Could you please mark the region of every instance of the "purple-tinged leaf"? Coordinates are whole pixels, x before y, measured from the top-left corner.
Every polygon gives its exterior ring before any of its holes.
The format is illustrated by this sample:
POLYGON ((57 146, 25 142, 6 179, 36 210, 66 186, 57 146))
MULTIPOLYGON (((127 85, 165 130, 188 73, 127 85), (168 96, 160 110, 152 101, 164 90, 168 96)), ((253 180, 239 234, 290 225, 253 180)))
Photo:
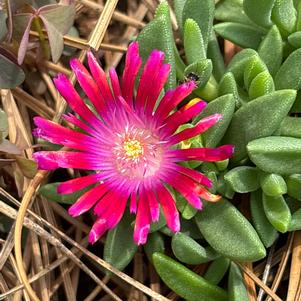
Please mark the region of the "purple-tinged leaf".
POLYGON ((5 56, 1 54, 0 55, 0 89, 9 89, 14 88, 19 85, 24 81, 25 77, 25 75, 22 69, 12 61, 5 56))
POLYGON ((23 35, 19 48, 18 53, 18 63, 21 65, 23 62, 25 56, 29 41, 29 34, 34 17, 32 14, 29 18, 28 22, 23 35))
POLYGON ((62 35, 56 28, 52 23, 48 22, 48 21, 45 17, 41 15, 40 17, 46 29, 49 41, 50 49, 53 62, 55 62, 56 63, 59 59, 63 51, 64 47, 63 37, 62 35))
POLYGON ((0 144, 0 152, 3 152, 11 154, 19 155, 21 154, 21 150, 14 144, 9 141, 10 140, 5 139, 4 138, 0 144))
POLYGON ((43 16, 46 21, 47 19, 47 22, 52 24, 56 29, 58 31, 62 34, 66 34, 69 30, 73 24, 75 16, 75 6, 73 5, 60 5, 57 4, 53 5, 48 5, 41 8, 38 11, 39 16, 43 16))

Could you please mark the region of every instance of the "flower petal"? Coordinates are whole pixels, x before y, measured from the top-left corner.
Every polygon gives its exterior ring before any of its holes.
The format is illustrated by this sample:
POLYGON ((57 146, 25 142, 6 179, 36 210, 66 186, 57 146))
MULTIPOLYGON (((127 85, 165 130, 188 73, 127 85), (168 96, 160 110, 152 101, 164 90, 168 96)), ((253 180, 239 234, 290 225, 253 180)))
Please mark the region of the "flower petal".
POLYGON ((150 215, 149 206, 146 197, 143 193, 140 193, 140 197, 138 203, 138 209, 135 223, 134 232, 134 240, 138 245, 145 244, 147 240, 147 238, 150 228, 151 217, 150 215))
POLYGON ((76 203, 75 203, 68 209, 68 213, 73 217, 78 216, 92 208, 95 204, 108 190, 108 188, 106 184, 103 183, 93 188, 84 194, 78 199, 76 203))
POLYGON ((106 220, 102 219, 103 218, 98 218, 95 223, 94 223, 92 228, 89 234, 89 241, 92 245, 93 244, 100 239, 99 238, 105 233, 105 232, 108 228, 107 225, 106 220))
POLYGON ((204 132, 208 129, 214 125, 222 118, 222 114, 215 114, 204 118, 197 123, 197 125, 192 128, 189 128, 185 129, 171 137, 169 141, 172 144, 176 144, 182 141, 189 139, 198 135, 204 132))
POLYGON ((155 112, 155 118, 160 120, 164 120, 169 114, 181 101, 191 93, 196 86, 196 84, 192 81, 185 83, 172 90, 167 91, 167 92, 160 102, 160 103, 158 107, 155 112))
POLYGON ((109 73, 111 84, 115 99, 121 96, 121 91, 117 74, 115 68, 110 68, 109 73))
POLYGON ((164 180, 164 181, 170 185, 176 190, 181 193, 186 200, 195 208, 201 210, 202 208, 202 203, 197 193, 198 191, 198 184, 189 178, 182 174, 173 172, 175 173, 170 173, 165 175, 164 180))
POLYGON ((209 162, 220 161, 230 158, 233 154, 234 150, 234 146, 232 145, 224 145, 217 148, 201 148, 181 149, 173 150, 168 153, 170 157, 175 159, 175 161, 181 161, 194 160, 205 161, 209 162))
POLYGON ((126 56, 125 66, 122 78, 122 86, 121 84, 122 94, 123 98, 132 106, 134 97, 133 98, 133 93, 136 77, 142 63, 142 60, 139 55, 139 46, 137 42, 134 42, 129 45, 128 50, 126 56))
POLYGON ((153 50, 150 55, 145 65, 139 82, 136 99, 136 107, 141 109, 144 110, 145 105, 147 101, 148 95, 150 95, 152 92, 155 86, 155 80, 163 62, 164 58, 164 54, 162 51, 154 50, 153 50))
POLYGON ((103 167, 103 165, 97 156, 91 154, 78 152, 64 151, 41 151, 33 154, 33 157, 36 161, 40 169, 48 170, 52 170, 60 167, 65 168, 85 169, 90 170, 101 170, 103 167))
POLYGON ((86 94, 93 104, 97 111, 100 116, 101 116, 105 106, 105 101, 103 97, 99 88, 90 74, 80 61, 77 59, 74 59, 70 60, 70 65, 75 74, 78 81, 80 85, 86 94))
POLYGON ((110 88, 104 71, 100 66, 95 57, 91 51, 88 51, 87 55, 88 59, 88 64, 91 72, 101 92, 104 99, 108 102, 113 102, 114 99, 110 88))
POLYGON ((203 101, 199 101, 187 109, 185 110, 181 110, 177 111, 168 117, 167 117, 165 126, 162 129, 162 133, 163 131, 165 136, 169 135, 175 132, 176 129, 182 124, 186 123, 192 119, 194 117, 201 113, 207 105, 207 103, 203 101))
POLYGON ((92 174, 90 175, 77 178, 61 183, 57 188, 57 192, 60 194, 69 194, 85 188, 93 184, 94 184, 103 179, 104 178, 100 175, 102 174, 95 173, 97 174, 92 174))
POLYGON ((180 223, 179 214, 177 210, 175 201, 172 196, 170 192, 162 185, 157 191, 158 197, 165 216, 168 227, 174 232, 176 232, 180 231, 180 223))
POLYGON ((170 70, 170 65, 168 64, 163 64, 160 69, 155 79, 154 78, 154 83, 153 87, 150 91, 147 98, 146 109, 146 113, 150 115, 153 111, 154 107, 162 89, 167 81, 170 70))
POLYGON ((95 128, 97 129, 98 127, 103 128, 103 124, 101 122, 92 111, 88 108, 74 88, 67 77, 63 74, 59 74, 53 81, 54 81, 56 87, 60 93, 68 103, 74 112, 75 111, 82 118, 95 128))

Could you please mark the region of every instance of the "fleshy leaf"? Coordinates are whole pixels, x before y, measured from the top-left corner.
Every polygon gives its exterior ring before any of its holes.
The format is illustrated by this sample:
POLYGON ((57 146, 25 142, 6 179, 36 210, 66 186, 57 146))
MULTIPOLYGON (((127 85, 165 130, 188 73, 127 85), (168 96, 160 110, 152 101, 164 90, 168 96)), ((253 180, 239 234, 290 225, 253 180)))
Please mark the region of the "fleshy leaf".
POLYGON ((235 152, 232 158, 234 162, 244 159, 247 155, 246 146, 248 142, 258 138, 268 136, 278 129, 283 119, 288 113, 294 102, 296 94, 295 90, 283 90, 279 91, 276 91, 270 94, 259 97, 246 104, 234 113, 231 123, 222 142, 235 145, 235 152))
POLYGON ((289 175, 286 180, 287 187, 287 191, 288 195, 298 200, 301 200, 301 174, 291 174, 293 175, 289 175))
POLYGON ((274 227, 271 224, 267 218, 264 212, 263 204, 262 199, 262 193, 261 189, 251 193, 251 199, 250 206, 252 218, 252 222, 260 238, 263 243, 267 248, 269 247, 274 243, 278 236, 278 234, 274 227))
POLYGON ((157 252, 164 253, 165 249, 164 243, 164 239, 163 235, 159 232, 158 231, 149 234, 147 242, 143 247, 149 261, 152 262, 152 255, 157 252))
POLYGON ((267 172, 280 174, 283 175, 288 175, 296 173, 298 174, 301 173, 301 139, 288 137, 280 137, 272 136, 258 139, 248 143, 247 148, 250 159, 261 169, 267 172))
POLYGON ((51 183, 41 186, 39 190, 39 193, 49 200, 52 201, 65 204, 74 204, 80 196, 81 196, 90 189, 90 187, 81 190, 70 194, 59 194, 57 191, 58 186, 62 183, 59 182, 55 182, 57 183, 51 183))
POLYGON ((179 232, 172 237, 172 241, 171 246, 174 254, 177 259, 185 263, 194 265, 210 261, 218 255, 213 251, 212 251, 203 247, 192 238, 184 233, 179 232))
POLYGON ((230 270, 228 280, 228 293, 229 301, 236 301, 249 300, 249 298, 243 279, 241 272, 237 265, 235 263, 231 262, 230 266, 230 270))
POLYGON ((193 272, 186 267, 167 256, 158 252, 153 255, 153 262, 156 270, 160 277, 165 283, 169 287, 176 293, 180 296, 187 300, 194 301, 204 300, 209 301, 228 301, 227 294, 224 290, 217 286, 212 284, 197 274, 193 272))
POLYGON ((216 203, 205 203, 205 208, 197 214, 195 218, 200 231, 209 244, 217 251, 223 255, 231 259, 241 261, 255 261, 265 257, 266 254, 265 249, 260 240, 255 230, 246 218, 242 215, 238 209, 225 199, 224 199, 216 203), (223 229, 223 231, 217 231, 217 229, 223 229))
POLYGON ((133 222, 133 218, 127 211, 121 220, 115 228, 109 231, 106 240, 104 248, 104 260, 108 262, 120 270, 122 270, 129 264, 132 259, 138 248, 137 244, 131 239, 133 232, 133 228, 131 225, 132 220, 133 222))
POLYGON ((249 87, 249 96, 250 100, 257 98, 264 95, 269 94, 275 91, 275 87, 274 82, 272 77, 268 71, 264 71, 260 73, 256 75, 256 76, 252 81, 249 87))
POLYGON ((260 44, 258 49, 258 53, 260 57, 264 62, 269 70, 270 73, 274 76, 278 70, 281 64, 283 55, 283 44, 281 35, 277 27, 278 26, 273 26, 267 34, 260 44))
POLYGON ((252 192, 253 191, 257 190, 260 186, 259 177, 259 173, 258 169, 254 167, 245 166, 241 166, 232 169, 228 172, 226 173, 224 177, 227 182, 232 188, 235 192, 244 193, 252 192))
POLYGON ((202 33, 203 40, 205 49, 207 49, 208 42, 211 35, 214 15, 214 1, 210 0, 186 0, 185 4, 184 5, 182 16, 182 20, 183 24, 185 23, 186 19, 190 18, 196 21, 202 33))
POLYGON ((184 45, 185 53, 188 64, 191 64, 197 61, 201 60, 206 59, 206 52, 204 47, 204 43, 201 31, 197 23, 192 19, 186 19, 184 26, 184 45))
POLYGON ((297 49, 288 56, 288 57, 281 66, 278 71, 275 77, 275 83, 276 89, 294 89, 299 90, 301 87, 301 69, 299 65, 301 58, 301 49, 297 49))
POLYGON ((263 205, 264 211, 269 221, 273 226, 275 229, 282 233, 285 233, 288 229, 288 227, 291 221, 291 213, 289 208, 283 196, 275 196, 277 197, 268 196, 263 193, 263 205))
POLYGON ((279 27, 282 32, 282 34, 287 35, 293 31, 296 23, 297 18, 296 15, 297 13, 294 7, 294 5, 293 0, 275 0, 275 4, 272 11, 272 21, 279 27))
POLYGON ((214 78, 219 82, 225 72, 225 65, 224 61, 223 56, 220 49, 219 44, 214 31, 212 29, 212 33, 211 35, 208 43, 207 54, 208 59, 211 59, 213 67, 213 71, 212 71, 214 78))
POLYGON ((216 33, 223 37, 223 38, 232 42, 235 44, 244 48, 248 48, 257 49, 265 33, 265 31, 254 27, 249 25, 232 22, 223 22, 225 23, 220 23, 214 26, 214 29, 216 33))
POLYGON ((251 49, 244 49, 236 54, 233 58, 229 64, 227 68, 227 72, 231 72, 234 76, 237 83, 241 86, 243 85, 244 78, 244 74, 246 67, 248 63, 254 56, 258 56, 258 54, 255 50, 251 49))
POLYGON ((245 13, 243 9, 243 1, 227 0, 225 1, 220 1, 216 4, 215 13, 215 17, 217 20, 227 22, 225 21, 241 23, 254 26, 255 25, 248 17, 245 13))
POLYGON ((228 258, 224 257, 221 256, 213 261, 210 265, 206 271, 203 277, 211 283, 217 285, 222 279, 227 271, 229 267, 230 261, 228 258))
POLYGON ((168 79, 166 86, 168 89, 176 87, 175 53, 174 55, 174 42, 172 30, 171 25, 169 9, 167 2, 163 1, 158 7, 156 13, 155 18, 149 23, 145 26, 138 36, 137 40, 138 40, 140 47, 140 54, 144 61, 146 60, 150 53, 154 49, 158 49, 164 51, 165 55, 165 59, 166 63, 170 64, 170 71, 168 79))
POLYGON ((275 0, 244 0, 243 3, 243 7, 246 14, 250 19, 260 26, 265 27, 269 27, 273 24, 271 19, 272 11, 274 4, 275 0))
POLYGON ((232 94, 226 94, 228 95, 221 96, 210 102, 204 110, 194 121, 194 123, 203 118, 211 115, 217 113, 221 114, 222 118, 219 122, 202 134, 204 146, 207 147, 216 147, 219 143, 224 135, 229 125, 233 115, 235 107, 235 102, 234 98, 232 94))
POLYGON ((265 173, 260 176, 260 184, 263 191, 266 195, 271 196, 279 196, 285 194, 287 191, 287 186, 284 179, 281 175, 270 173, 272 174, 270 174, 265 173))

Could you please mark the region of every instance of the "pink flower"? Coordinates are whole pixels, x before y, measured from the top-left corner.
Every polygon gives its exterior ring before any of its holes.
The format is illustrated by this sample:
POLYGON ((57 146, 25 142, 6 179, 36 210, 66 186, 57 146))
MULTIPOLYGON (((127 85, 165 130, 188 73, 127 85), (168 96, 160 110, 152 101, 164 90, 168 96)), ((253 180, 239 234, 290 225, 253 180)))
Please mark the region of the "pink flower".
POLYGON ((79 118, 72 114, 65 115, 64 119, 81 130, 70 129, 39 117, 34 118, 36 127, 34 134, 53 143, 63 145, 74 150, 58 151, 40 151, 33 155, 40 169, 52 170, 61 167, 94 171, 94 173, 62 183, 58 188, 58 192, 62 194, 72 193, 93 184, 96 185, 85 193, 69 209, 69 215, 77 216, 93 208, 97 218, 90 232, 89 239, 91 243, 96 242, 106 230, 114 228, 122 217, 129 199, 129 211, 137 214, 134 229, 134 240, 138 245, 146 242, 151 222, 158 221, 161 207, 165 216, 168 227, 175 232, 180 230, 179 214, 172 194, 166 184, 182 194, 192 206, 198 209, 202 208, 201 199, 215 201, 221 197, 209 193, 205 187, 211 187, 211 181, 198 171, 185 167, 178 163, 189 160, 216 161, 227 159, 233 154, 233 145, 225 145, 214 149, 204 148, 177 149, 176 145, 180 142, 200 134, 216 123, 222 117, 218 113, 202 119, 195 127, 176 132, 179 126, 188 122, 205 108, 206 102, 198 101, 177 111, 173 112, 176 107, 195 87, 194 82, 187 82, 166 93, 157 106, 157 100, 169 74, 170 66, 163 63, 165 53, 155 50, 151 53, 142 72, 135 97, 133 93, 136 78, 142 62, 139 53, 138 43, 134 42, 128 47, 125 68, 120 85, 115 69, 110 69, 108 81, 104 72, 91 52, 88 53, 88 63, 91 75, 78 60, 72 59, 71 65, 79 83, 95 108, 95 114, 84 102, 66 77, 60 73, 54 81, 57 88, 79 118))

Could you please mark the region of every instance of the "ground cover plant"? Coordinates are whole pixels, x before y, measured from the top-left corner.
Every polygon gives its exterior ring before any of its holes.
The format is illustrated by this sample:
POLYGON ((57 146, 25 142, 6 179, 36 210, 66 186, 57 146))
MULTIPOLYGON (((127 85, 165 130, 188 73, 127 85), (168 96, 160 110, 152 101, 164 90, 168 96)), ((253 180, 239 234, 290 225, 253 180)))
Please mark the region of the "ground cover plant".
POLYGON ((175 300, 281 300, 296 301, 301 299, 301 93, 301 51, 301 2, 274 0, 234 0, 114 1, 29 0, 25 1, 4 1, 0 7, 0 87, 1 91, 0 130, 1 173, 0 226, 1 241, 0 262, 0 299, 17 300, 175 300))

